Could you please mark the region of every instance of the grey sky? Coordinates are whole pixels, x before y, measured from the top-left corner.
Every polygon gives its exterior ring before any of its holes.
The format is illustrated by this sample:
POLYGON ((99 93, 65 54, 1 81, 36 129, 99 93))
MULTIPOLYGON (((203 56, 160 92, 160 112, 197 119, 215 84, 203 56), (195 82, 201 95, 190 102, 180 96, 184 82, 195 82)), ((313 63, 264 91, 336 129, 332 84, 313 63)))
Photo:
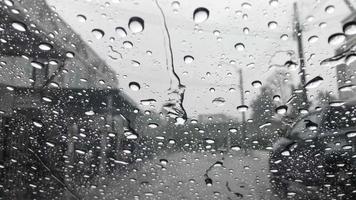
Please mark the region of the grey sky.
MULTIPOLYGON (((257 95, 260 89, 252 87, 251 83, 256 80, 260 80, 264 84, 267 78, 273 74, 273 69, 269 70, 269 62, 274 54, 279 51, 296 51, 297 45, 293 37, 293 1, 287 0, 280 0, 277 6, 270 5, 270 0, 253 0, 247 1, 223 0, 219 1, 209 0, 179 0, 180 6, 175 13, 172 1, 159 0, 167 18, 168 27, 172 38, 172 44, 175 60, 176 71, 186 89, 184 106, 190 117, 200 114, 215 113, 225 113, 229 115, 237 116, 236 107, 240 105, 240 93, 238 89, 238 78, 237 69, 243 68, 245 91, 251 91, 245 95, 247 104, 257 95), (210 12, 208 20, 198 25, 194 23, 192 18, 194 10, 199 7, 206 7, 210 12), (223 97, 226 101, 223 106, 213 105, 212 100, 218 97, 223 97), (244 51, 238 51, 233 47, 237 43, 242 43, 246 46, 244 51), (186 64, 183 58, 187 55, 194 56, 194 62, 186 64), (279 25, 274 29, 270 29, 267 24, 273 20, 279 25), (280 39, 283 34, 289 35, 287 40, 280 39), (248 35, 242 31, 246 26, 249 30, 248 35), (214 30, 218 30, 221 35, 214 34, 214 30), (209 88, 215 88, 215 92, 210 92, 209 88), (249 3, 252 7, 246 6, 242 3, 249 3), (235 87, 234 93, 228 90, 235 87)), ((130 96, 138 102, 143 99, 157 99, 155 105, 158 110, 167 97, 167 90, 169 86, 169 78, 166 69, 166 54, 167 48, 164 44, 163 20, 153 0, 75 0, 48 0, 49 4, 53 6, 59 14, 117 73, 121 88, 130 96), (132 33, 127 26, 129 19, 134 16, 138 16, 145 20, 145 30, 140 33, 132 33), (114 29, 119 26, 125 28, 128 34, 126 38, 120 38, 114 29), (123 59, 113 60, 108 56, 113 54, 109 45, 122 54, 123 59), (141 90, 135 92, 129 89, 128 85, 132 80, 141 84, 141 90), (104 37, 97 40, 92 32, 93 29, 102 29, 105 33, 104 37), (133 43, 133 48, 128 49, 123 46, 123 41, 129 41, 133 43), (83 23, 77 18, 78 13, 87 17, 87 21, 83 23), (141 63, 139 67, 133 66, 132 59, 141 63), (153 52, 151 56, 147 51, 153 52)), ((320 60, 333 56, 335 47, 328 44, 328 37, 337 32, 342 32, 341 20, 350 14, 343 0, 305 0, 298 2, 300 11, 300 18, 305 28, 304 39, 306 58, 310 58, 307 63, 308 80, 319 75, 325 79, 321 86, 309 92, 312 96, 318 90, 336 91, 335 69, 331 67, 323 67, 319 66, 320 60), (309 43, 308 38, 315 35, 319 38, 315 43, 309 43), (326 12, 325 8, 332 4, 335 8, 333 13, 326 12), (327 25, 324 29, 318 25, 325 21, 327 25)), ((286 59, 282 52, 272 59, 272 64, 284 64, 286 59)), ((295 84, 298 79, 298 70, 288 70, 291 84, 295 84)))

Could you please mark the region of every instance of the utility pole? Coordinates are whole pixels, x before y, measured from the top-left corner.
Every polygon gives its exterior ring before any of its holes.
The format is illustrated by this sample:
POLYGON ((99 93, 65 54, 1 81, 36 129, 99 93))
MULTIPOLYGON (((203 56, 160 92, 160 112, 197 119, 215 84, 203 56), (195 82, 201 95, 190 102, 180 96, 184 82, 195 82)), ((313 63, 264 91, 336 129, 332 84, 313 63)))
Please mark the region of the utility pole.
MULTIPOLYGON (((244 96, 243 78, 243 76, 242 69, 240 69, 238 70, 239 76, 239 82, 240 96, 241 100, 240 98, 241 105, 245 105, 244 96)), ((242 117, 241 132, 244 143, 245 153, 247 149, 245 148, 247 147, 245 139, 246 139, 246 120, 245 111, 242 111, 242 117)))
POLYGON ((298 55, 299 59, 300 67, 299 73, 301 81, 303 93, 303 103, 304 101, 307 105, 308 100, 307 96, 307 92, 305 88, 306 83, 305 64, 304 51, 303 47, 303 43, 302 38, 303 40, 302 30, 299 19, 299 14, 297 2, 294 2, 294 14, 295 32, 295 36, 297 40, 298 50, 298 55))

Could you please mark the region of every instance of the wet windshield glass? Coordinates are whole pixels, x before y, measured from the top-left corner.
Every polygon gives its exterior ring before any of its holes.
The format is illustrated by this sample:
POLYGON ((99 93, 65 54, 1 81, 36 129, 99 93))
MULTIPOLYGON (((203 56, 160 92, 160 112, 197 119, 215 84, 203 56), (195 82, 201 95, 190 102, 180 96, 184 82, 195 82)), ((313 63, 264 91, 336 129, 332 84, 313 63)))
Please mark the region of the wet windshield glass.
POLYGON ((356 199, 356 194, 356 140, 355 115, 356 101, 356 2, 349 0, 193 0, 0 0, 0 199, 161 199, 165 200, 200 199, 269 199, 273 200, 296 199, 356 199))

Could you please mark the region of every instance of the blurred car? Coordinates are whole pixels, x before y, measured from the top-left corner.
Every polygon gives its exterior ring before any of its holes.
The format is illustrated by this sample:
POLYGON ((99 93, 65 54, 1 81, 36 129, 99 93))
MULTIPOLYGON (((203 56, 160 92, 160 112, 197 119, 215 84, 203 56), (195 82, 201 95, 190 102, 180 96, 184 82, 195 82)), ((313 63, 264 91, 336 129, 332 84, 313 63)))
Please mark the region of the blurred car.
POLYGON ((283 199, 287 198, 302 199, 354 199, 356 196, 356 179, 355 175, 356 163, 356 156, 355 152, 356 140, 356 101, 349 101, 351 102, 335 103, 323 109, 316 111, 305 116, 296 122, 287 132, 285 137, 279 139, 273 146, 273 150, 270 156, 271 185, 274 192, 283 199))

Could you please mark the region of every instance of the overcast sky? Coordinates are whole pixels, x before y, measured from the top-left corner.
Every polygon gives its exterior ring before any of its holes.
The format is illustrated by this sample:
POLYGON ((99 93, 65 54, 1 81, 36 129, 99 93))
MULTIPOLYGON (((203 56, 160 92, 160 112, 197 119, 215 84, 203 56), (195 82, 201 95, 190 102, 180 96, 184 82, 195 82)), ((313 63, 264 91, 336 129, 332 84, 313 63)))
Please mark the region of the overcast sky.
MULTIPOLYGON (((287 51, 292 52, 297 50, 297 44, 293 37, 293 1, 287 0, 272 1, 268 0, 218 0, 179 0, 179 7, 170 0, 158 0, 166 16, 168 28, 171 36, 176 72, 186 87, 184 106, 191 118, 200 114, 221 113, 237 116, 236 107, 240 105, 239 76, 236 70, 243 69, 243 81, 247 105, 258 93, 260 88, 254 88, 251 83, 256 80, 260 80, 263 84, 267 84, 267 78, 273 74, 274 69, 269 69, 271 65, 283 64, 288 60, 287 51), (207 20, 199 24, 194 23, 193 12, 197 7, 206 7, 209 11, 209 16, 207 20), (213 99, 223 97, 226 101, 223 106, 212 103, 213 99), (234 48, 236 43, 243 43, 245 47, 244 51, 239 51, 234 48), (194 61, 189 64, 185 63, 183 58, 187 55, 194 57, 194 61), (272 28, 267 25, 271 22, 276 22, 277 26, 272 28), (289 35, 287 40, 280 39, 283 34, 289 35), (249 28, 249 33, 244 33, 243 28, 249 28), (210 88, 214 88, 216 92, 211 92, 210 88), (229 89, 235 87, 235 92, 229 89)), ((118 74, 119 86, 131 97, 138 102, 143 99, 157 99, 155 105, 158 110, 162 103, 168 98, 167 91, 170 85, 166 62, 167 46, 162 17, 156 4, 151 0, 48 0, 49 4, 55 7, 56 11, 98 54, 118 74), (128 27, 129 18, 137 16, 144 20, 144 30, 139 33, 133 33, 128 27), (138 82, 142 88, 138 91, 131 91, 128 85, 132 81, 138 82), (115 27, 124 27, 127 33, 127 37, 122 38, 115 31, 115 27), (105 36, 97 40, 96 35, 92 33, 92 29, 99 29, 105 32, 105 36), (118 57, 109 46, 122 54, 122 59, 115 60, 109 57, 118 57), (123 41, 129 41, 133 44, 133 48, 124 48, 123 41), (84 15, 86 19, 85 23, 76 15, 84 15), (138 61, 141 66, 133 66, 132 60, 138 61), (153 52, 151 56, 147 51, 153 52)), ((336 91, 335 69, 331 67, 320 66, 320 61, 334 55, 335 46, 328 44, 329 35, 342 31, 341 21, 351 13, 345 5, 343 0, 306 0, 298 2, 300 19, 303 24, 305 53, 308 60, 307 65, 307 81, 317 76, 322 76, 325 81, 317 88, 310 91, 311 96, 318 90, 336 91), (312 36, 317 36, 318 40, 313 43, 307 41, 312 36), (323 29, 319 24, 323 22, 327 24, 323 29), (327 9, 328 5, 335 7, 327 9)), ((297 75, 298 70, 286 69, 290 75, 288 84, 296 84, 299 79, 297 75)))

